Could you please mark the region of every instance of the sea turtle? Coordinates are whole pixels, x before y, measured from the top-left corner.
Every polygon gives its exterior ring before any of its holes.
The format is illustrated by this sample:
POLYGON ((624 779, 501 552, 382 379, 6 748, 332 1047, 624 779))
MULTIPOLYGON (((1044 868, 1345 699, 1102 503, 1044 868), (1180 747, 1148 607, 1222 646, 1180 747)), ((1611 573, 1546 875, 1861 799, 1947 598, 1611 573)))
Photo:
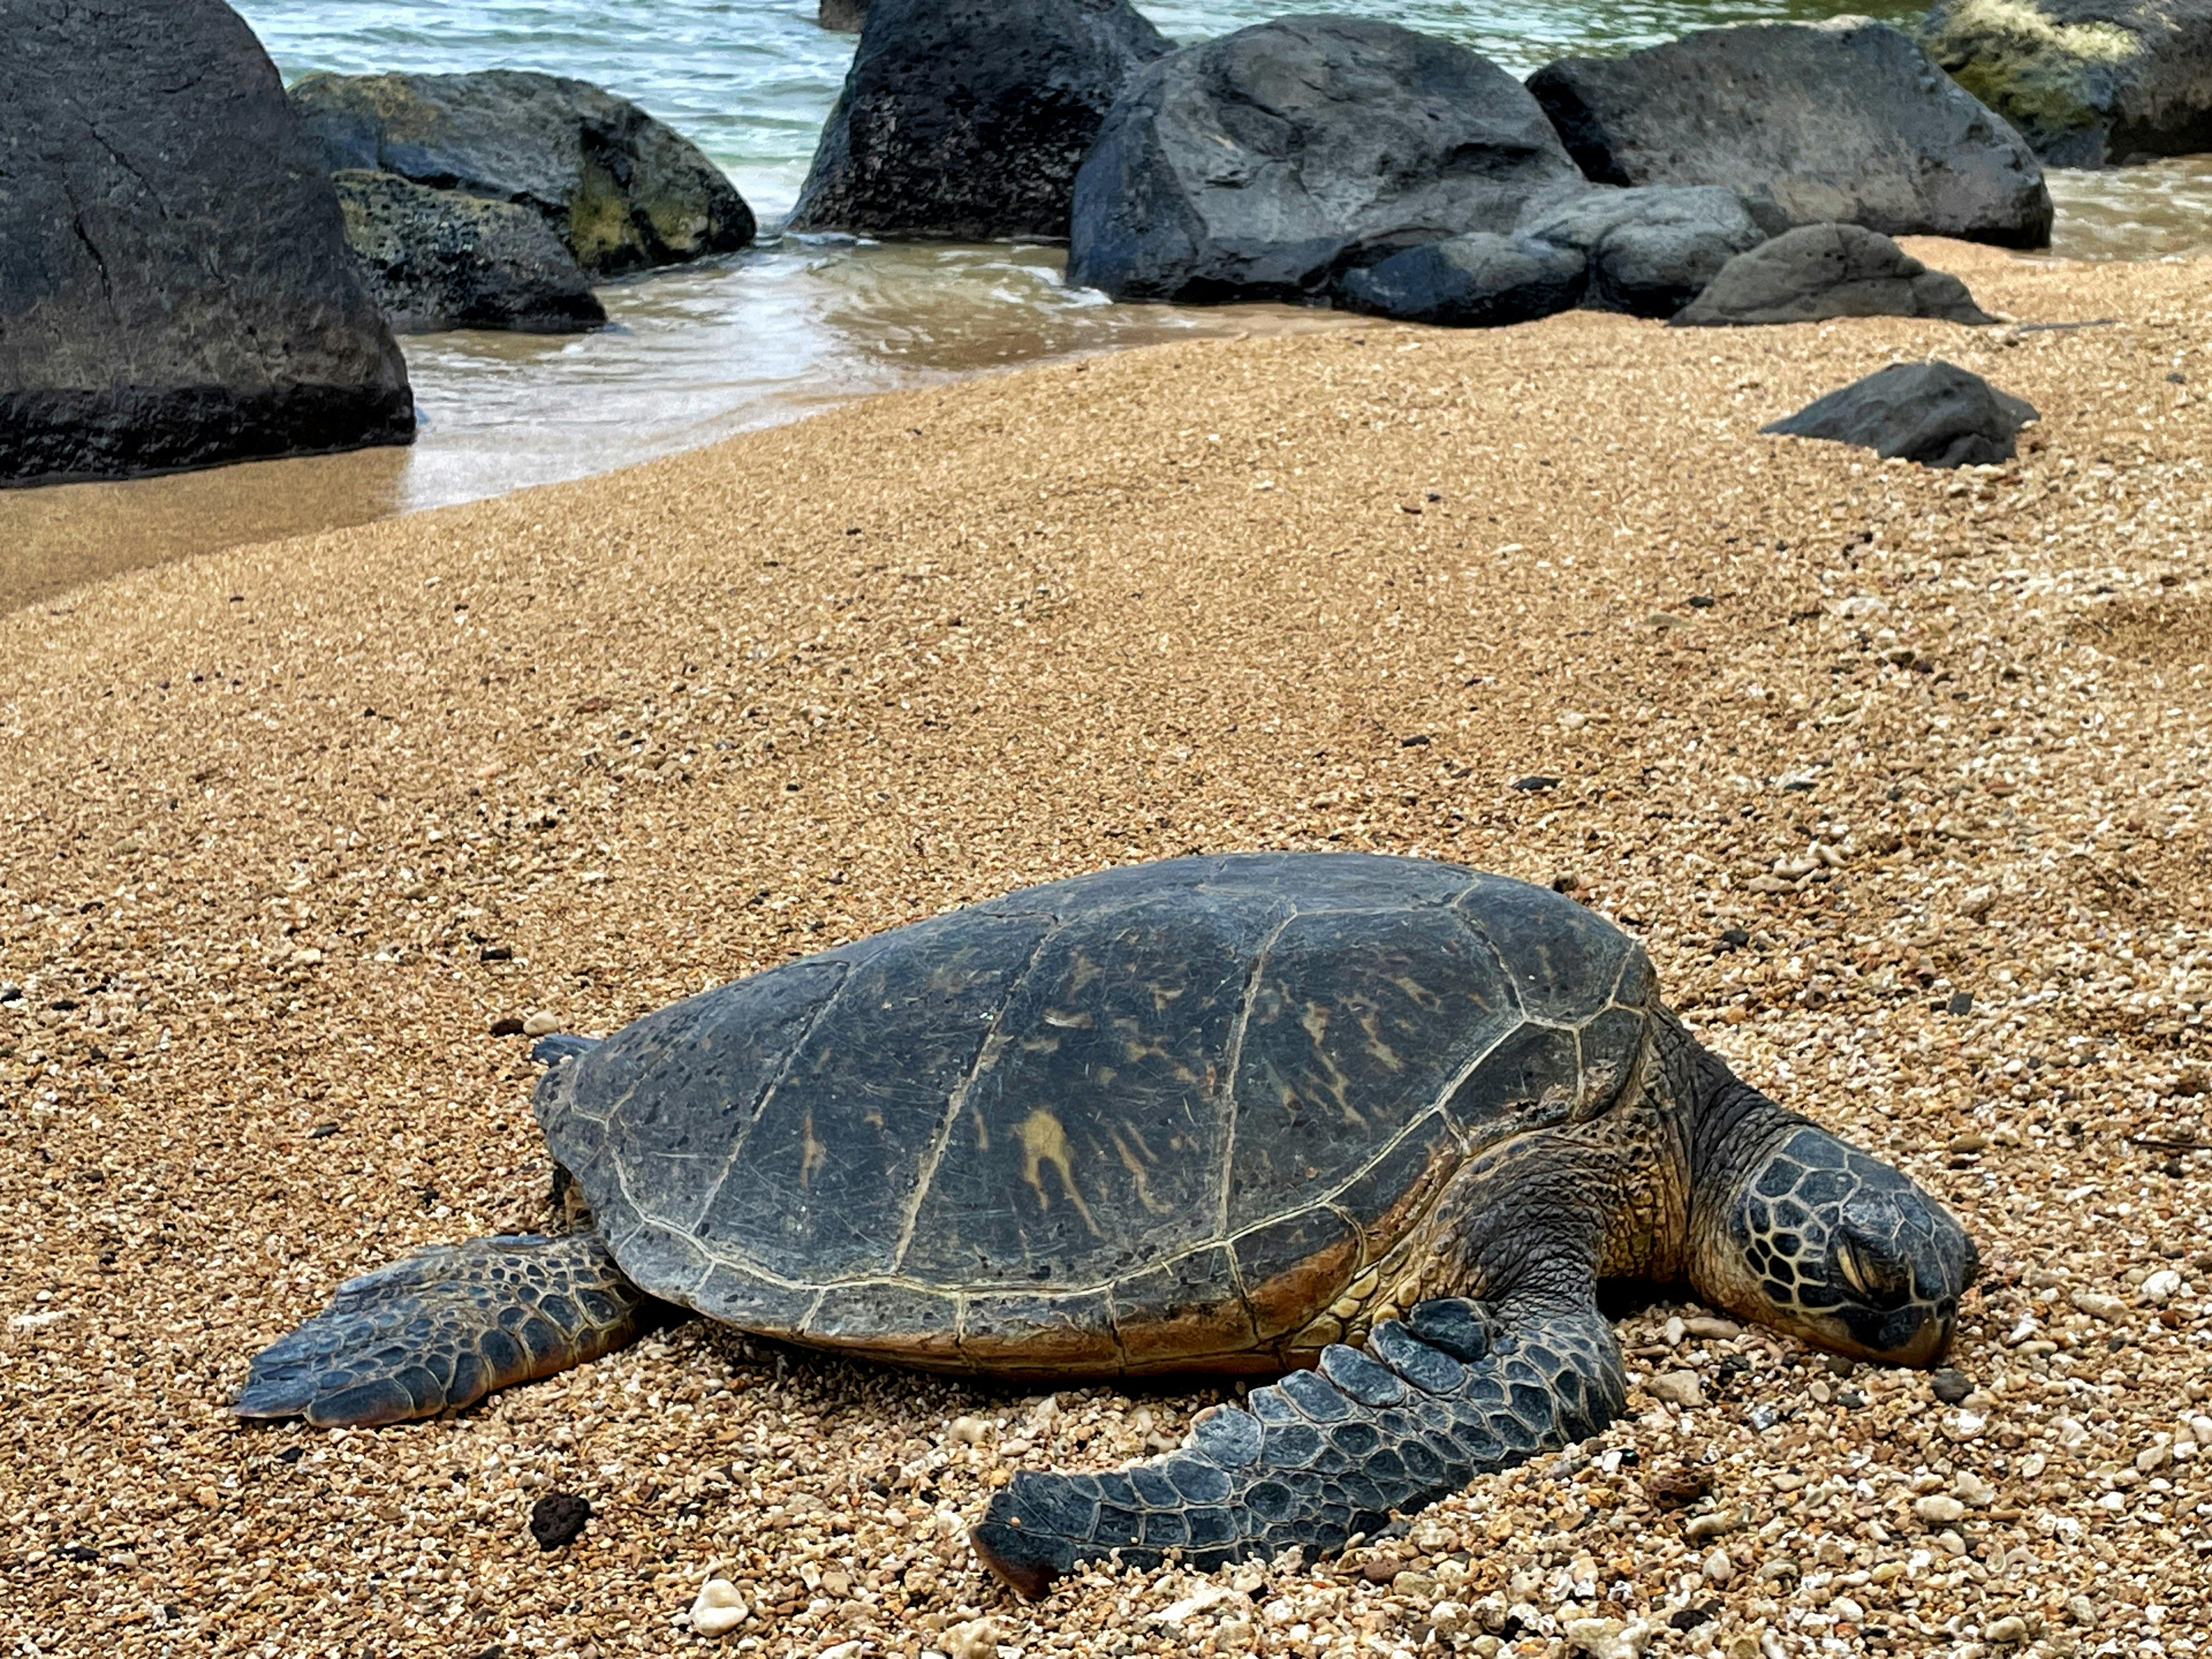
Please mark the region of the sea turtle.
POLYGON ((535 1109, 554 1157, 588 1200, 596 1230, 437 1246, 341 1285, 330 1307, 256 1358, 237 1412, 363 1425, 459 1409, 495 1389, 591 1359, 630 1340, 652 1298, 791 1343, 916 1367, 1045 1381, 1183 1372, 1283 1374, 1200 1419, 1181 1450, 1115 1473, 1018 1474, 971 1531, 984 1562, 1024 1594, 1087 1559, 1220 1563, 1297 1546, 1325 1550, 1540 1450, 1589 1437, 1625 1408, 1623 1361, 1595 1293, 1601 1277, 1686 1282, 1708 1302, 1850 1357, 1924 1366, 1942 1354, 1978 1257, 1958 1222, 1911 1181, 1741 1082, 1661 1004, 1644 950, 1597 914, 1551 890, 1436 861, 1356 854, 1237 854, 1126 866, 1021 891, 763 971, 647 1015, 604 1041, 553 1038, 535 1109))

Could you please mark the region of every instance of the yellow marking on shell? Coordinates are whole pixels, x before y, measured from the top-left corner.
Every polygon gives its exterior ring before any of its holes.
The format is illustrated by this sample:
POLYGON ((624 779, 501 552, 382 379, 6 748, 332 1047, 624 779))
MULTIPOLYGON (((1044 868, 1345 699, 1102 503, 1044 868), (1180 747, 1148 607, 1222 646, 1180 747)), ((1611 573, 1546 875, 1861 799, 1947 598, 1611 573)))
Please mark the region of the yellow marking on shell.
POLYGON ((1346 1295, 1330 1305, 1329 1313, 1339 1320, 1349 1321, 1358 1316, 1364 1304, 1359 1297, 1346 1295))
POLYGON ((1133 1179, 1140 1204, 1149 1214, 1164 1213, 1169 1206, 1156 1201, 1150 1192, 1146 1171, 1128 1145, 1128 1139, 1135 1139, 1140 1149, 1144 1144, 1133 1130, 1126 1139, 1121 1128, 1115 1127, 1109 1129, 1109 1134, 1118 1156, 1133 1179))
POLYGON ((1443 1007, 1442 999, 1409 975, 1392 976, 1389 981, 1401 992, 1408 1000, 1425 1011, 1433 1012, 1443 1007))
POLYGON ((1380 1281, 1380 1268, 1375 1268, 1360 1274, 1346 1289, 1346 1295, 1363 1302, 1374 1292, 1380 1281))
POLYGON ((1038 1107, 1022 1121, 1016 1130, 1024 1151, 1024 1179, 1036 1193, 1042 1207, 1048 1212, 1052 1202, 1041 1177, 1047 1164, 1054 1170, 1066 1198, 1074 1206, 1087 1229, 1096 1237, 1099 1231, 1072 1176, 1072 1153, 1064 1126, 1050 1111, 1038 1107))
POLYGON ((1403 1063, 1394 1048, 1382 1035, 1379 1012, 1370 1008, 1360 1017, 1358 1022, 1366 1039, 1365 1046, 1370 1053, 1388 1070, 1395 1073, 1403 1069, 1403 1063))
POLYGON ((805 1114, 802 1122, 802 1146, 799 1177, 800 1187, 810 1187, 812 1174, 826 1161, 826 1146, 815 1133, 811 1108, 805 1114))
POLYGON ((1309 1001, 1300 1022, 1312 1043, 1316 1061, 1328 1072, 1328 1086, 1345 1121, 1352 1127, 1366 1127, 1366 1121, 1351 1104, 1342 1072, 1327 1054, 1324 1046, 1331 1016, 1328 1006, 1309 1001))

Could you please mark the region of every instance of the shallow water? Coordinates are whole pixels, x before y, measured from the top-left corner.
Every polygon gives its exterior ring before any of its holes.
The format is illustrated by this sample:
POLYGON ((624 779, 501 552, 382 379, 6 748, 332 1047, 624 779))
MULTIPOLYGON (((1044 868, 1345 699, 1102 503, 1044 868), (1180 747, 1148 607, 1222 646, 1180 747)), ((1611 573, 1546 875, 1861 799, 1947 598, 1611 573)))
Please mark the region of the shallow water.
MULTIPOLYGON (((0 608, 50 595, 77 581, 192 551, 344 524, 606 470, 806 413, 859 395, 1070 353, 1255 328, 1329 326, 1327 315, 1275 307, 1218 311, 1115 306, 1060 282, 1060 254, 1046 248, 880 246, 837 239, 778 239, 771 233, 755 250, 603 288, 612 327, 561 339, 470 331, 404 339, 422 430, 411 449, 246 466, 170 479, 0 493, 0 608)), ((289 79, 314 70, 533 68, 586 78, 630 96, 701 143, 772 227, 795 197, 854 43, 816 26, 810 0, 238 0, 289 79)), ((1328 9, 1379 16, 1466 42, 1519 73, 1567 52, 1619 51, 1719 22, 1830 15, 1821 0, 1592 0, 1538 6, 1526 0, 1334 0, 1328 9)), ((2112 173, 2053 175, 2060 216, 2056 252, 2086 258, 2161 257, 2212 246, 2212 157, 2112 173)), ((1280 0, 1154 0, 1140 6, 1172 40, 1192 40, 1283 14, 1280 0)), ((1918 6, 1877 9, 1903 18, 1918 6)))

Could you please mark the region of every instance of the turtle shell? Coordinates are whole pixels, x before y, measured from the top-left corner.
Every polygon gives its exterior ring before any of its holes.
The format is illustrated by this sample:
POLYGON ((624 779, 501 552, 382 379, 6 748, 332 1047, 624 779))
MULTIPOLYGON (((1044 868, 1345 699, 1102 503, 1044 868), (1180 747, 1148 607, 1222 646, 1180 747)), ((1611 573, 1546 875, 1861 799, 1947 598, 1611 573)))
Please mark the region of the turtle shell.
POLYGON ((536 1109, 554 1157, 574 1176, 621 1267, 649 1292, 753 1332, 927 1366, 1042 1373, 1230 1368, 1240 1354, 1277 1364, 1288 1342, 1407 1237, 1453 1170, 1498 1139, 1604 1109, 1644 1043, 1653 985, 1641 948, 1590 910, 1547 890, 1433 861, 1353 854, 1243 854, 1126 866, 1021 891, 763 971, 651 1013, 546 1074, 536 1109))

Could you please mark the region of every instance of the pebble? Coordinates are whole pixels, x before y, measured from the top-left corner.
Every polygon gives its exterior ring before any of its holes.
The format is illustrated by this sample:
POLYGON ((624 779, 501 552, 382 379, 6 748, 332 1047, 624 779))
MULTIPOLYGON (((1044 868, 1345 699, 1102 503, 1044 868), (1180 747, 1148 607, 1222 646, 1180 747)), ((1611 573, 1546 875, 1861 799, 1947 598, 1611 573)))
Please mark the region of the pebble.
POLYGON ((531 1508, 528 1529, 542 1551, 552 1551, 573 1542, 583 1531, 593 1510, 589 1500, 580 1494, 553 1491, 538 1498, 531 1508))
POLYGON ((1941 1494, 1929 1494, 1915 1499, 1912 1507, 1915 1515, 1931 1526, 1949 1525, 1960 1520, 1966 1513, 1966 1505, 1956 1498, 1941 1494))
POLYGON ((559 1016, 549 1011, 540 1010, 529 1014, 522 1020, 521 1035, 532 1037, 554 1034, 561 1031, 562 1023, 559 1016))
POLYGON ((956 1443, 972 1446, 982 1443, 988 1431, 988 1425, 981 1419, 969 1415, 962 1415, 952 1419, 947 1428, 947 1437, 956 1443))
POLYGON ((1705 1557, 1700 1567, 1701 1575, 1709 1583, 1717 1587, 1725 1587, 1735 1577, 1734 1563, 1725 1549, 1716 1547, 1705 1557))
POLYGON ((945 1632, 945 1651, 951 1659, 996 1659, 1000 1632, 998 1625, 988 1617, 953 1626, 945 1632))
POLYGON ((2028 1630, 2026 1621, 2017 1614, 2007 1614, 1990 1621, 1984 1629, 1983 1635, 1987 1641, 2000 1645, 2014 1645, 2027 1640, 2028 1630))
POLYGON ((2085 1289, 2075 1289, 2069 1297, 2069 1304, 2079 1311, 2101 1321, 2111 1322, 2123 1317, 2128 1310, 2127 1304, 2116 1296, 2085 1289))
POLYGON ((1965 1401, 1973 1390, 1972 1382, 1955 1368, 1945 1367, 1936 1370, 1929 1377, 1929 1388, 1937 1399, 1947 1404, 1956 1405, 1965 1401))
POLYGON ((1694 1371, 1679 1370, 1656 1375, 1646 1383, 1646 1391, 1657 1399, 1684 1407, 1693 1407, 1704 1403, 1698 1376, 1694 1371))
POLYGON ((1715 1316, 1695 1316, 1686 1319, 1683 1323, 1687 1334, 1705 1340, 1724 1341, 1742 1336, 1744 1328, 1735 1321, 1715 1316))
POLYGON ((2142 1301, 2152 1305, 2162 1306, 2179 1292, 2183 1283, 2180 1273, 2172 1268, 2163 1268, 2154 1272, 2144 1279, 2140 1291, 2142 1301))
POLYGON ((750 1617, 750 1611, 737 1585, 725 1578, 709 1578, 700 1589, 690 1611, 690 1627, 696 1633, 708 1637, 720 1637, 736 1629, 750 1617))

